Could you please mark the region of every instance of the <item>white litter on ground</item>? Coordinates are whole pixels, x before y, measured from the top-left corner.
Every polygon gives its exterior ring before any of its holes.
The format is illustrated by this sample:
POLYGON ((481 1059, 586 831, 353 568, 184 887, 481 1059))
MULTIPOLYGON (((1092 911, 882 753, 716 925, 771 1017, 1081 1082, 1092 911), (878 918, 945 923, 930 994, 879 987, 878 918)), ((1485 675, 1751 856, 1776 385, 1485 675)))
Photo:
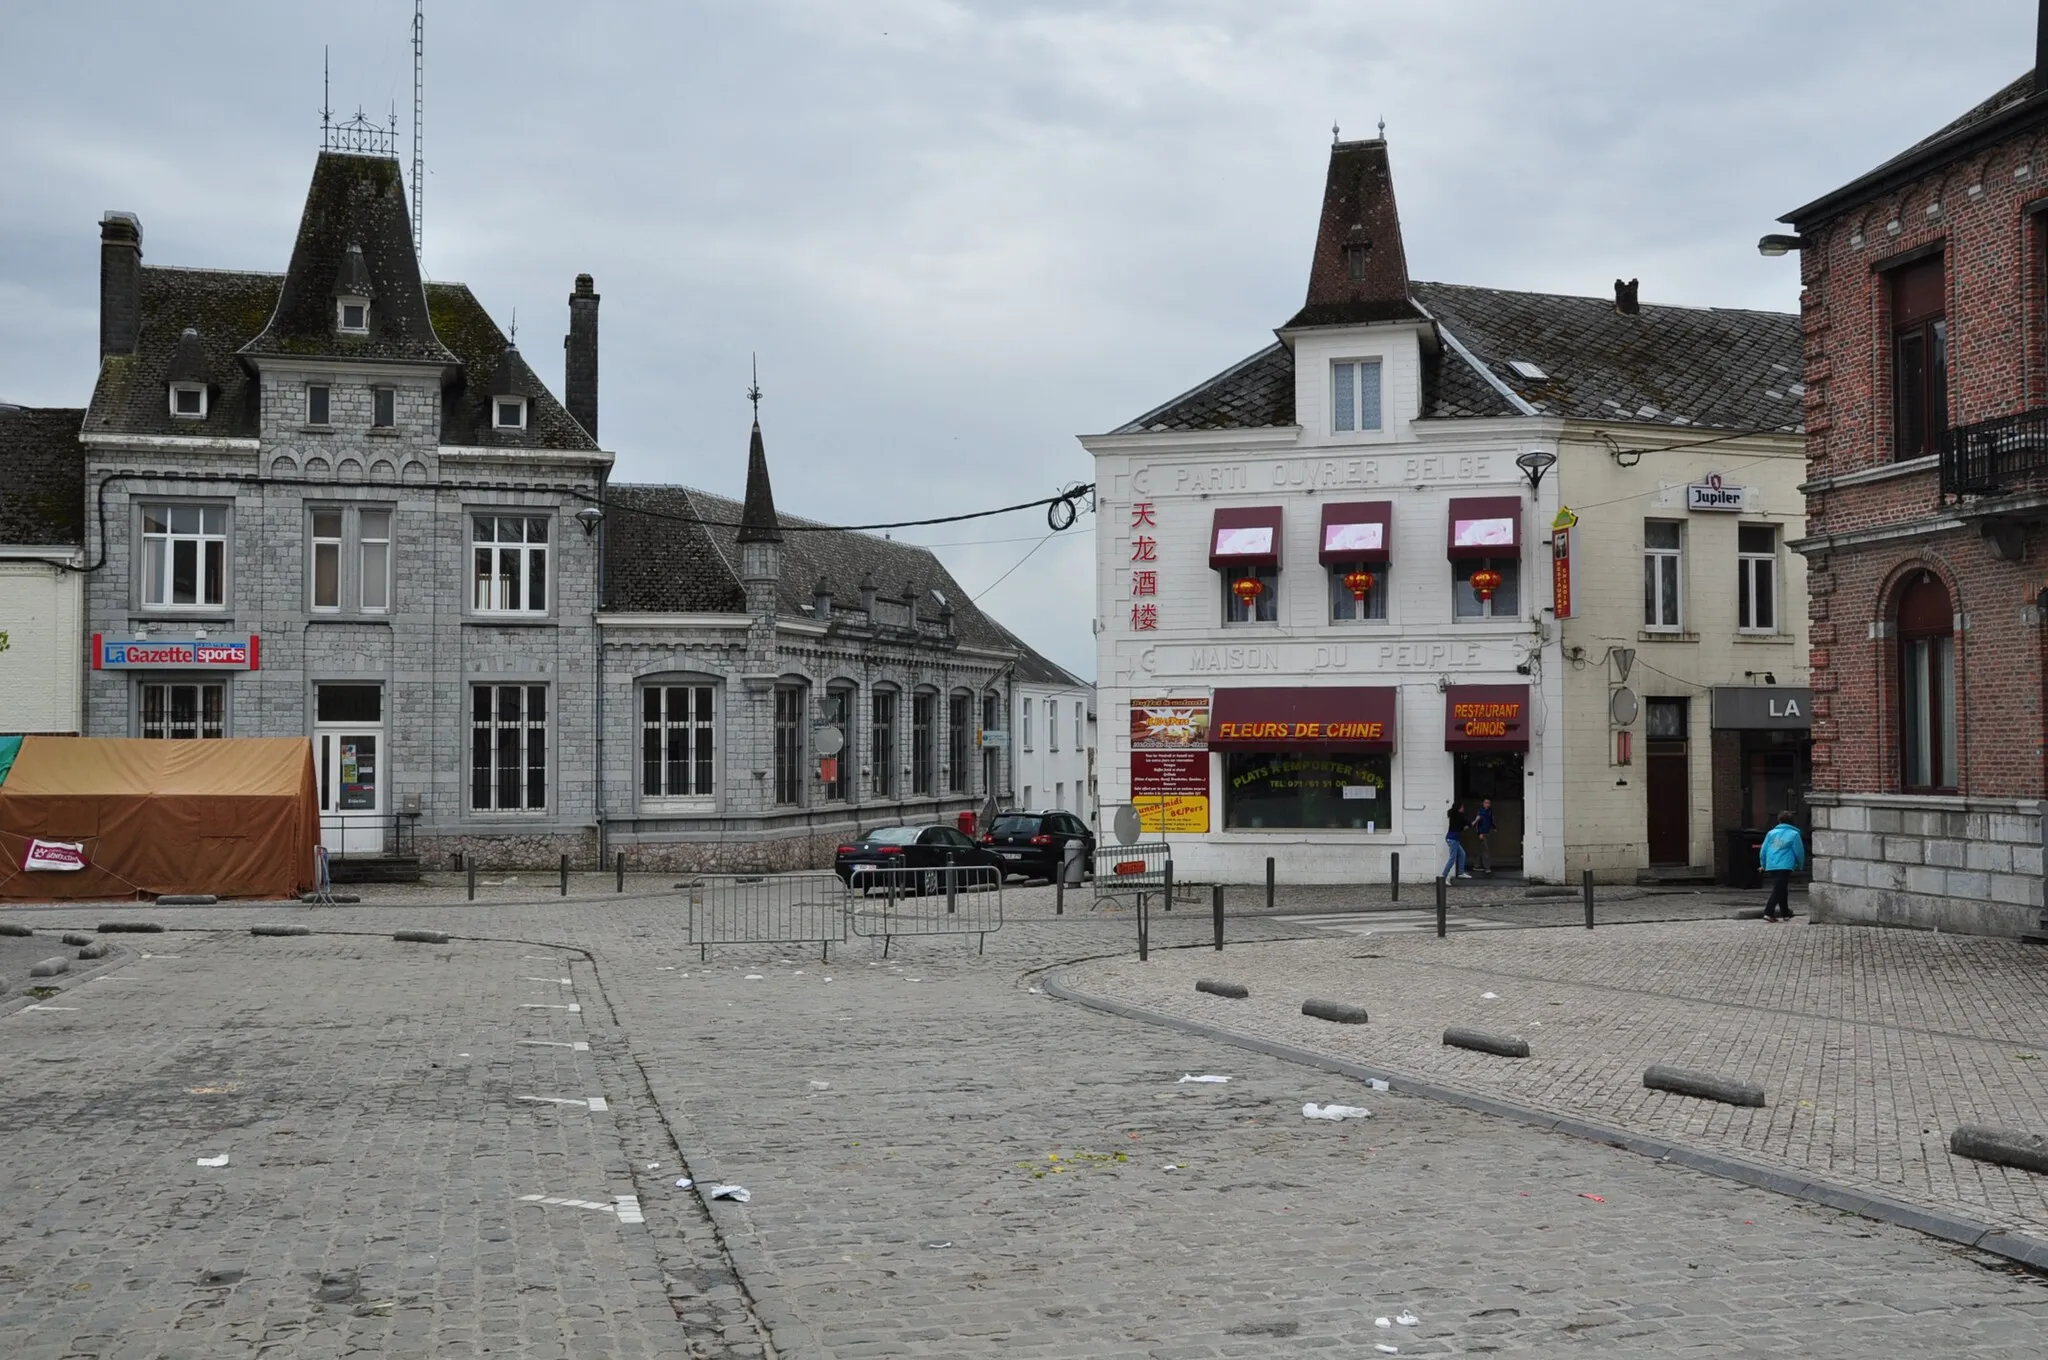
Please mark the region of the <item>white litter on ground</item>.
POLYGON ((1481 999, 1499 999, 1497 994, 1491 991, 1482 993, 1481 999))
POLYGON ((1367 1080, 1367 1084, 1370 1089, 1380 1092, 1385 1092, 1390 1090, 1390 1083, 1385 1080, 1373 1078, 1367 1080))
POLYGON ((688 1189, 692 1187, 694 1183, 692 1179, 688 1177, 684 1177, 676 1180, 675 1187, 679 1189, 688 1189))
POLYGON ((1389 1317, 1382 1316, 1375 1319, 1375 1326, 1384 1329, 1392 1327, 1392 1323, 1389 1317))
POLYGON ((757 974, 746 974, 743 980, 764 980, 763 975, 757 974))
POLYGON ((1413 1327, 1419 1325, 1420 1321, 1419 1316, 1410 1311, 1404 1311, 1395 1317, 1395 1322, 1399 1325, 1405 1327, 1413 1327))
POLYGON ((1388 1354, 1399 1354, 1399 1348, 1393 1345, 1382 1343, 1376 1343, 1375 1348, 1377 1352, 1388 1354))
POLYGON ((229 1154, 221 1154, 214 1157, 196 1159, 196 1165, 202 1167, 222 1167, 229 1164, 229 1154))
POLYGON ((1370 1118, 1370 1111, 1365 1108, 1338 1104, 1322 1105, 1311 1102, 1303 1106, 1302 1113, 1305 1118, 1336 1121, 1352 1118, 1370 1118))
POLYGON ((826 1091, 831 1089, 831 1083, 824 1081, 814 1079, 809 1082, 809 1088, 814 1091, 826 1091))
POLYGON ((723 1199, 746 1203, 750 1201, 750 1193, 745 1187, 734 1184, 724 1184, 711 1187, 708 1197, 714 1200, 723 1199))
POLYGON ((1228 1076, 1209 1074, 1200 1075, 1184 1074, 1176 1084, 1188 1083, 1211 1084, 1218 1084, 1227 1083, 1232 1079, 1228 1076))

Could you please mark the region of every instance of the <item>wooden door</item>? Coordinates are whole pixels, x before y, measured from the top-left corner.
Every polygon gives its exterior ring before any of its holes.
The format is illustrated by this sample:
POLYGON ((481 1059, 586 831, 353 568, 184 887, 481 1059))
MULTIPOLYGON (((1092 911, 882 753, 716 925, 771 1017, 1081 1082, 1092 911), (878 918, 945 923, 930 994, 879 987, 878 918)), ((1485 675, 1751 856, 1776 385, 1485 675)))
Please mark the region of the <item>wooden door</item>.
POLYGON ((1689 863, 1689 761, 1686 741, 1652 741, 1648 743, 1646 776, 1648 821, 1647 833, 1648 855, 1650 865, 1683 865, 1689 863))

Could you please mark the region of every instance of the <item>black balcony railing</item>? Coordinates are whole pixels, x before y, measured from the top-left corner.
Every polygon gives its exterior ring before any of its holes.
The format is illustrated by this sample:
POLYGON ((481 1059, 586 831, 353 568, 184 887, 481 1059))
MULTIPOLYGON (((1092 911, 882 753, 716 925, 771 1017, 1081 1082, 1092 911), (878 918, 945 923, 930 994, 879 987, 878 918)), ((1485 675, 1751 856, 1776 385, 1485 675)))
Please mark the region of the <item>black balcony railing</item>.
POLYGON ((2048 407, 1955 427, 1945 433, 1940 454, 1941 493, 1954 496, 2003 494, 2028 481, 2033 475, 2048 471, 2048 407))

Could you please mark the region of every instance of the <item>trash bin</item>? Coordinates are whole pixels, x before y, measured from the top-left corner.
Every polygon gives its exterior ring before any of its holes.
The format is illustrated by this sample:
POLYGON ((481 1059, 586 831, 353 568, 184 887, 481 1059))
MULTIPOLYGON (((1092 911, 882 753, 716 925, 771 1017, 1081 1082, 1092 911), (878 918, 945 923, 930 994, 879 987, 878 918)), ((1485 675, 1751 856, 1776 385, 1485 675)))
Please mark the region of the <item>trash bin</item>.
POLYGON ((1762 885, 1760 853, 1766 831, 1752 828, 1732 828, 1727 830, 1728 873, 1727 885, 1736 888, 1758 888, 1762 885))
POLYGON ((976 835, 976 814, 971 810, 963 810, 957 814, 957 830, 973 839, 976 835))
POLYGON ((1061 872, 1062 881, 1069 886, 1079 886, 1083 883, 1084 863, 1084 845, 1079 839, 1070 839, 1064 845, 1061 872))

